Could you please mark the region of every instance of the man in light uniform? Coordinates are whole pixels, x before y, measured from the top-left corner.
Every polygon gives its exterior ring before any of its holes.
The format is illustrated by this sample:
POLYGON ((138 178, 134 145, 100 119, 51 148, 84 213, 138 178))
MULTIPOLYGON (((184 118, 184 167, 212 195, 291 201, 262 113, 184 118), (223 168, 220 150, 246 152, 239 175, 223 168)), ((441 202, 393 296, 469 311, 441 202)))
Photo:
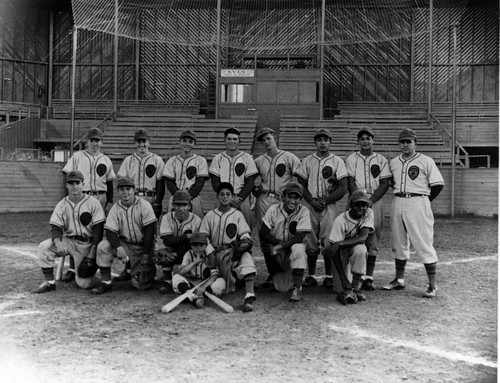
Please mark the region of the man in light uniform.
MULTIPOLYGON (((310 211, 311 217, 312 232, 308 237, 308 269, 309 275, 304 282, 304 286, 308 287, 317 285, 316 272, 316 263, 320 250, 320 246, 324 246, 330 232, 334 219, 338 216, 339 212, 336 202, 342 198, 347 191, 347 172, 344 161, 339 157, 330 152, 330 147, 332 140, 330 132, 326 129, 320 128, 315 132, 314 139, 317 151, 304 159, 296 173, 298 181, 304 188, 304 198, 310 211)), ((323 282, 324 287, 331 287, 333 283, 332 274, 332 266, 330 257, 324 257, 325 263, 325 272, 326 276, 323 282)))
MULTIPOLYGON (((46 281, 34 293, 43 293, 56 290, 54 275, 54 258, 69 255, 74 255, 76 270, 86 256, 95 262, 97 246, 103 237, 103 229, 105 218, 104 210, 98 200, 93 197, 83 193, 84 183, 84 175, 79 170, 67 172, 66 181, 66 187, 69 194, 57 204, 50 219, 51 233, 51 239, 41 242, 38 248, 38 258, 46 281)), ((82 278, 76 275, 76 284, 82 288, 90 288, 94 282, 94 277, 82 278)))
MULTIPOLYGON (((79 170, 84 175, 83 192, 94 197, 99 200, 105 212, 108 213, 113 203, 113 182, 115 175, 112 163, 109 157, 101 153, 103 133, 99 128, 90 128, 87 134, 86 149, 75 153, 70 158, 62 171, 66 176, 70 171, 79 170)), ((70 255, 70 266, 68 271, 62 280, 68 282, 75 280, 75 270, 74 259, 70 255)))
MULTIPOLYGON (((179 190, 184 190, 189 193, 191 200, 191 206, 192 212, 203 219, 203 206, 200 194, 203 188, 205 182, 208 177, 208 167, 206 159, 193 152, 196 141, 196 133, 192 130, 188 129, 183 131, 180 135, 180 143, 181 153, 168 159, 165 166, 163 176, 165 180, 167 188, 172 196, 179 190)), ((170 197, 168 205, 168 211, 172 211, 172 197, 170 197)))
POLYGON ((241 211, 249 227, 252 227, 252 214, 250 204, 248 198, 254 187, 254 180, 258 172, 252 156, 239 150, 240 134, 239 130, 235 128, 229 128, 225 130, 224 137, 226 147, 226 151, 220 153, 215 156, 212 161, 209 170, 211 181, 214 191, 217 191, 221 182, 226 182, 231 184, 234 189, 234 196, 231 201, 231 206, 241 211))
POLYGON ((360 151, 350 154, 345 161, 348 175, 348 189, 351 196, 355 190, 362 190, 367 193, 370 197, 371 208, 374 214, 374 230, 368 237, 366 244, 368 251, 367 266, 366 275, 363 282, 362 288, 368 291, 372 291, 376 289, 373 283, 373 274, 379 249, 384 216, 382 199, 389 187, 389 181, 392 176, 387 159, 380 154, 373 152, 374 134, 373 130, 369 126, 359 130, 357 135, 360 151))
POLYGON ((416 152, 417 135, 412 129, 404 129, 399 134, 398 139, 402 154, 389 162, 394 181, 394 197, 391 207, 391 245, 395 261, 396 274, 395 279, 382 288, 386 290, 401 290, 405 288, 404 280, 405 268, 407 262, 410 257, 410 242, 420 260, 424 263, 428 279, 428 287, 423 296, 427 298, 437 297, 437 288, 436 279, 438 258, 433 246, 434 234, 434 219, 431 206, 431 202, 439 195, 444 186, 443 178, 433 159, 423 154, 416 152))

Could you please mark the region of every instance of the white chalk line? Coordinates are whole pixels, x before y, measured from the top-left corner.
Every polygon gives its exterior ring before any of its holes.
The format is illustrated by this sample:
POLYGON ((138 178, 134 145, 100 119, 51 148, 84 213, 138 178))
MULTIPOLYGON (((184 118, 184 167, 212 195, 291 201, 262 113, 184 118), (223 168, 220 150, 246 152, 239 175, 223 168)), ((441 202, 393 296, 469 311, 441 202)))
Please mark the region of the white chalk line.
POLYGON ((18 316, 35 315, 44 314, 47 312, 41 311, 18 311, 20 312, 16 312, 4 314, 0 314, 0 318, 5 318, 18 316))
POLYGON ((344 333, 361 338, 366 338, 395 347, 401 347, 425 353, 453 361, 462 361, 470 364, 481 365, 494 368, 497 368, 497 362, 483 358, 471 355, 467 355, 456 352, 447 351, 433 346, 428 346, 412 341, 403 341, 395 340, 370 333, 357 327, 351 328, 343 328, 331 323, 328 327, 332 330, 337 332, 344 333))

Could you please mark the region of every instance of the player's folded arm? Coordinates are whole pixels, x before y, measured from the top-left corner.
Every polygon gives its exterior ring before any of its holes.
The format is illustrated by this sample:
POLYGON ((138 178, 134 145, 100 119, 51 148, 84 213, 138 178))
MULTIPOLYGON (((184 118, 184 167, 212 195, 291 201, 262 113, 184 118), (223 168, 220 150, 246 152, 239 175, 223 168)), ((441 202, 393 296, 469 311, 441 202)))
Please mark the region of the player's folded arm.
POLYGON ((346 194, 347 190, 347 177, 345 177, 338 180, 338 187, 329 195, 324 199, 326 204, 331 204, 335 203, 341 199, 346 194))

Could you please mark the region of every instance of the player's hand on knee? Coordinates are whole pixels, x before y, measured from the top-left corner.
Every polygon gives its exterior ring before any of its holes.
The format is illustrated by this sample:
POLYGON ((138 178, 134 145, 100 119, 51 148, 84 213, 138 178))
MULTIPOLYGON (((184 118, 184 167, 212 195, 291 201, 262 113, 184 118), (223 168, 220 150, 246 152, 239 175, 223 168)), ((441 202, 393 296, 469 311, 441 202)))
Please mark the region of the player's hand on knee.
POLYGON ((124 248, 120 246, 120 247, 117 248, 117 258, 121 260, 123 263, 127 262, 129 257, 128 254, 124 248))

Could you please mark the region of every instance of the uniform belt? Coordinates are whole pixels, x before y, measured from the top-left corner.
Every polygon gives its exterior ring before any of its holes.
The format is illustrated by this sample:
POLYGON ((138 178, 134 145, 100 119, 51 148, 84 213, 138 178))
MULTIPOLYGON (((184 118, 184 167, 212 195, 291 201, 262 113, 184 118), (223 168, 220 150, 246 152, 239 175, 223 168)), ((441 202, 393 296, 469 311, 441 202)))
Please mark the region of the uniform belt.
POLYGON ((135 195, 140 196, 155 196, 156 194, 156 192, 150 191, 139 191, 135 192, 135 195))
POLYGON ((89 238, 82 236, 71 236, 67 237, 81 242, 93 243, 93 238, 89 238))
POLYGON ((402 198, 422 197, 423 197, 427 195, 416 193, 395 193, 395 196, 402 198))
POLYGON ((373 194, 374 190, 372 189, 361 189, 365 191, 365 193, 369 194, 373 194))
POLYGON ((84 191, 85 194, 91 195, 95 195, 106 194, 106 191, 84 191))
POLYGON ((277 199, 281 199, 281 196, 277 193, 271 192, 267 192, 267 196, 277 199))

